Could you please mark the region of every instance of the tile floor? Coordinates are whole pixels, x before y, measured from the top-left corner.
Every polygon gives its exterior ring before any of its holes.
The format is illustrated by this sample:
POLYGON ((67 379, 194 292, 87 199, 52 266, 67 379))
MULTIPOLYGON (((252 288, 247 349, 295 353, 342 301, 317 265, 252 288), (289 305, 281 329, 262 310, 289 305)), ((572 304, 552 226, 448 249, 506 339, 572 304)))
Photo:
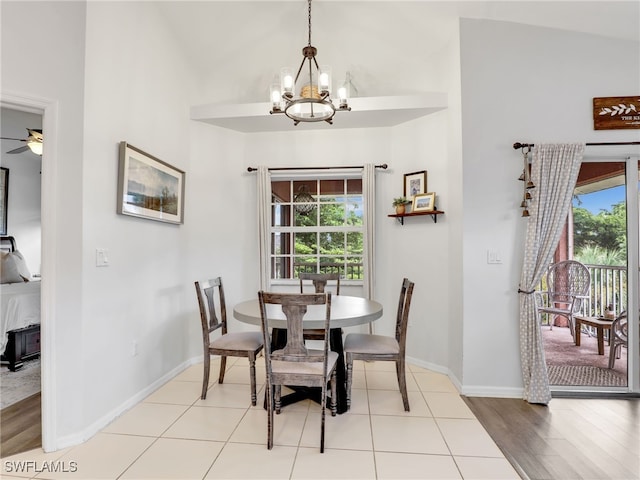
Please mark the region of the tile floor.
MULTIPOLYGON (((404 412, 392 362, 357 362, 354 366, 354 380, 351 410, 344 414, 326 418, 325 454, 319 452, 319 410, 317 404, 307 400, 285 407, 280 415, 275 415, 274 448, 270 451, 266 449, 267 422, 266 411, 262 408, 263 358, 257 367, 259 396, 258 407, 250 407, 248 366, 245 359, 229 359, 224 385, 217 384, 217 374, 212 374, 207 400, 200 400, 202 365, 194 365, 166 384, 83 444, 49 454, 37 450, 2 459, 2 478, 75 479, 407 479, 519 479, 518 475, 460 397, 447 376, 410 365, 407 377, 411 413, 404 412), (20 466, 30 465, 29 471, 17 472, 20 466)), ((214 361, 211 372, 217 372, 218 365, 214 361)))

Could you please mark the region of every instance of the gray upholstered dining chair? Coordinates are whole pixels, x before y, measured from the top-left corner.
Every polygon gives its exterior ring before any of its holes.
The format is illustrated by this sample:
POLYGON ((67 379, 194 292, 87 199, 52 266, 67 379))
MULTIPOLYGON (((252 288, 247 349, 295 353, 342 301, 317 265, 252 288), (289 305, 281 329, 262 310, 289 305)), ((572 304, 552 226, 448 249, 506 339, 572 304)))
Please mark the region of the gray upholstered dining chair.
POLYGON ((351 391, 353 376, 353 360, 380 361, 394 361, 396 365, 396 373, 405 411, 410 411, 406 383, 405 364, 406 336, 411 300, 414 287, 414 283, 404 278, 402 284, 399 297, 394 337, 370 334, 350 333, 346 336, 344 344, 344 352, 346 356, 347 372, 347 408, 350 408, 351 400, 351 391))
POLYGON ((265 355, 267 385, 265 389, 268 415, 268 450, 273 448, 274 411, 279 414, 281 410, 281 386, 320 387, 321 425, 320 453, 324 452, 326 399, 327 395, 327 382, 331 383, 331 412, 334 417, 337 411, 336 400, 336 367, 339 354, 329 350, 329 332, 331 308, 331 294, 296 294, 270 293, 262 291, 258 292, 259 298, 265 355), (322 350, 314 350, 306 348, 303 336, 303 319, 309 305, 325 305, 324 341, 322 350), (287 320, 286 346, 272 352, 270 337, 272 329, 267 313, 267 305, 280 306, 287 320))
POLYGON ((204 361, 203 381, 201 399, 206 399, 210 372, 210 355, 221 355, 218 383, 222 384, 225 376, 227 356, 248 358, 250 368, 251 402, 254 407, 257 401, 255 360, 257 356, 263 347, 263 337, 261 332, 235 332, 229 333, 227 329, 227 320, 224 290, 221 277, 217 277, 213 279, 196 281, 195 284, 200 314, 203 339, 204 361), (220 335, 212 340, 212 333, 220 329, 220 335), (216 308, 216 290, 218 299, 218 308, 216 308))
MULTIPOLYGON (((304 293, 305 281, 311 281, 314 288, 315 293, 324 293, 328 282, 332 282, 332 285, 335 285, 335 295, 340 295, 340 273, 334 273, 325 274, 321 273, 303 273, 299 273, 300 289, 300 293, 304 293)), ((304 338, 307 340, 322 340, 324 335, 323 329, 304 329, 304 338)))

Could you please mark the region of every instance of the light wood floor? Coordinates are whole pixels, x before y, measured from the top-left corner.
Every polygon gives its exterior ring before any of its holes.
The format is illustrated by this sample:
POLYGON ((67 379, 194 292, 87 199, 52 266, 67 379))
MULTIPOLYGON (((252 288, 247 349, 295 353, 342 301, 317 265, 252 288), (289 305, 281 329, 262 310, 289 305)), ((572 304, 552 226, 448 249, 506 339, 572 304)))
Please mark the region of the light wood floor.
POLYGON ((5 408, 0 411, 0 456, 4 457, 41 447, 41 394, 37 393, 29 397, 5 408))
POLYGON ((565 480, 572 479, 623 480, 640 478, 640 398, 609 398, 605 399, 553 398, 548 406, 534 405, 518 399, 462 397, 509 461, 523 478, 534 480, 560 479, 565 480))

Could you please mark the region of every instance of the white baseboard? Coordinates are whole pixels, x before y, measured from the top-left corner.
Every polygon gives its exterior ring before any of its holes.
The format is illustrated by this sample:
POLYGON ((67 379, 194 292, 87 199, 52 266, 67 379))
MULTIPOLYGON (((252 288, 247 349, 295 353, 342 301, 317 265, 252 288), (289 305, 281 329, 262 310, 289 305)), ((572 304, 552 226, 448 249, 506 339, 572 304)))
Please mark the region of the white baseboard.
POLYGON ((514 398, 523 399, 524 388, 502 387, 472 386, 468 386, 464 385, 461 390, 461 394, 470 397, 482 397, 505 398, 514 398))
POLYGON ((478 385, 465 385, 447 368, 439 365, 409 357, 406 358, 406 362, 429 370, 447 375, 458 391, 462 395, 473 397, 517 398, 523 398, 523 388, 505 387, 497 387, 478 385))

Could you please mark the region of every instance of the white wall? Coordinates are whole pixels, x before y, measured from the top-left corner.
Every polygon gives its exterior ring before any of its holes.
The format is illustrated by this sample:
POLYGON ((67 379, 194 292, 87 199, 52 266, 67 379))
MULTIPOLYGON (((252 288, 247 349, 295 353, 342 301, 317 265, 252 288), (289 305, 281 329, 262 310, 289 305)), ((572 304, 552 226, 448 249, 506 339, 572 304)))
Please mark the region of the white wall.
POLYGON ((84 425, 102 426, 133 399, 145 395, 161 378, 171 375, 189 359, 202 351, 192 275, 188 267, 192 263, 189 239, 207 234, 196 215, 198 201, 205 201, 206 185, 198 184, 199 173, 192 165, 192 149, 200 155, 188 115, 195 89, 194 77, 153 2, 88 2, 87 20, 83 186, 83 322, 82 343, 87 350, 84 356, 82 380, 83 385, 84 425), (186 172, 187 195, 184 225, 175 225, 116 214, 119 141, 124 141, 186 172), (96 267, 96 248, 107 248, 110 267, 96 267))
MULTIPOLYGON (((21 153, 7 155, 7 151, 26 146, 25 142, 7 141, 2 141, 1 166, 9 169, 9 179, 7 217, 7 234, 13 236, 16 240, 17 247, 24 257, 28 268, 31 275, 39 275, 41 270, 41 164, 42 158, 29 150, 21 153)), ((27 138, 28 133, 24 126, 36 129, 42 129, 42 116, 38 114, 2 108, 2 116, 0 122, 3 137, 23 139, 27 138)))
POLYGON ((522 261, 522 248, 526 222, 521 216, 522 183, 517 180, 523 168, 521 153, 511 148, 515 141, 540 143, 638 140, 637 131, 594 131, 592 123, 592 97, 633 95, 640 84, 640 51, 638 43, 552 29, 500 22, 462 19, 461 25, 463 188, 464 202, 464 278, 464 358, 463 391, 477 394, 518 395, 522 388, 519 355, 518 309, 517 291, 522 261), (487 249, 496 249, 501 253, 503 265, 487 265, 487 249))
POLYGON ((51 122, 56 124, 55 138, 50 137, 50 146, 56 150, 54 157, 43 156, 43 182, 49 186, 50 198, 44 199, 42 206, 55 213, 47 218, 43 215, 43 239, 50 245, 51 257, 42 259, 43 274, 47 265, 53 277, 43 276, 42 291, 52 290, 57 302, 43 318, 43 332, 55 328, 55 336, 48 345, 43 345, 43 352, 52 356, 57 367, 52 379, 56 385, 56 396, 51 392, 43 392, 43 403, 54 411, 54 435, 62 437, 79 431, 85 426, 80 382, 85 351, 82 346, 82 207, 83 191, 82 178, 85 6, 84 2, 19 2, 3 1, 1 21, 2 94, 3 106, 7 96, 16 97, 36 98, 52 106, 49 115, 57 115, 56 119, 44 117, 44 123, 51 122), (30 52, 38 52, 36 62, 30 52), (49 345, 56 346, 48 352, 49 345))

